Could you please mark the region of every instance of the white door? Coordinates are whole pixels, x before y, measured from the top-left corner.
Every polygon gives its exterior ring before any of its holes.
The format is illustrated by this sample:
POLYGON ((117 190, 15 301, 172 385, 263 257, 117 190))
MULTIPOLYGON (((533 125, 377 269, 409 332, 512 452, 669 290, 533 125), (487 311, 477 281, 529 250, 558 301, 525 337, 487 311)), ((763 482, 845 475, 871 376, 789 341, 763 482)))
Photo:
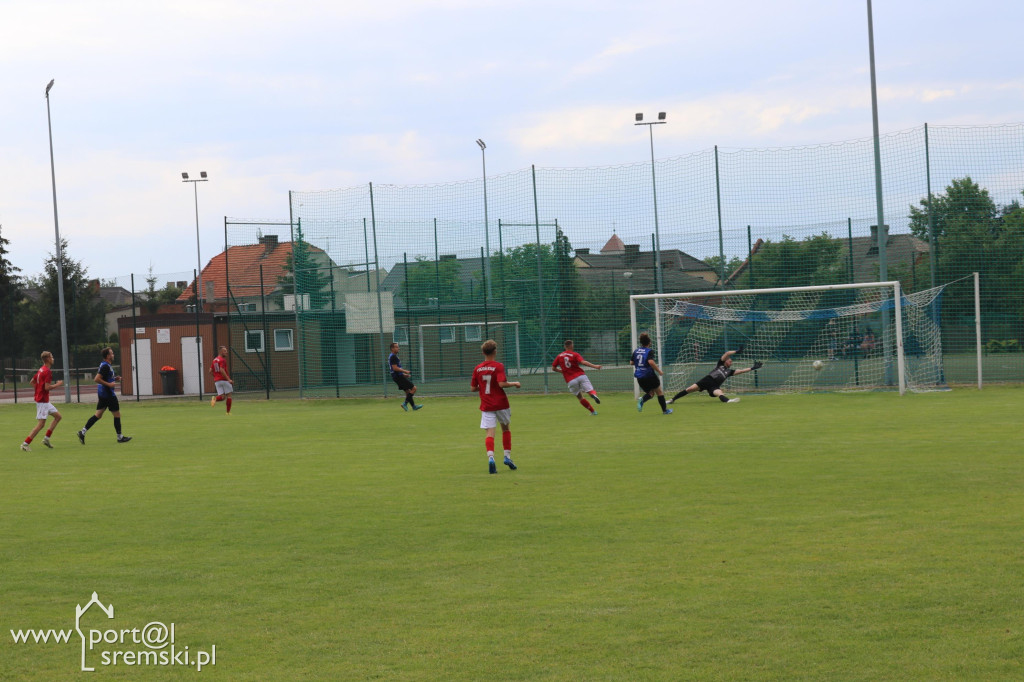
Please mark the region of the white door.
POLYGON ((181 346, 183 389, 183 394, 198 394, 200 390, 200 383, 205 365, 202 360, 202 341, 200 337, 197 349, 196 337, 181 337, 181 346))
POLYGON ((130 349, 131 355, 131 366, 138 369, 137 374, 133 369, 133 384, 136 388, 137 395, 153 395, 153 372, 151 352, 151 339, 137 339, 137 345, 133 342, 130 349))

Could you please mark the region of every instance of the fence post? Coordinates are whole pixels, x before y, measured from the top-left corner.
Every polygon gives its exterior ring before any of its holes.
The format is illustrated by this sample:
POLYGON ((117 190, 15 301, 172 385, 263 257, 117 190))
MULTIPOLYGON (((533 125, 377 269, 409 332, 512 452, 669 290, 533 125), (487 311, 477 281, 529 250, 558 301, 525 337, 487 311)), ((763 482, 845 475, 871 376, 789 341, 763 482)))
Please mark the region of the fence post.
MULTIPOLYGON (((383 321, 382 304, 380 286, 380 272, 376 228, 375 208, 372 181, 369 185, 369 192, 371 215, 371 220, 374 248, 374 258, 376 277, 376 286, 378 307, 379 335, 379 342, 381 351, 384 350, 384 342, 383 321)), ((387 373, 382 371, 382 383, 383 397, 387 398, 387 373)), ((386 354, 382 357, 386 358, 386 354)))
MULTIPOLYGON (((260 278, 261 309, 262 325, 264 332, 265 351, 264 356, 265 391, 267 400, 270 400, 270 386, 271 378, 270 359, 269 352, 267 352, 266 339, 268 332, 268 325, 266 313, 265 292, 264 283, 263 264, 259 265, 260 278)), ((296 336, 299 329, 296 329, 296 336)))
POLYGON ((930 284, 932 289, 936 287, 936 271, 938 252, 938 246, 935 240, 934 225, 933 199, 931 186, 930 169, 930 149, 928 128, 928 124, 924 123, 924 130, 925 156, 927 193, 928 199, 928 219, 929 241, 930 284))
POLYGON ((134 372, 134 381, 133 390, 137 402, 141 400, 139 388, 138 356, 137 333, 137 327, 136 300, 134 282, 134 273, 130 275, 132 299, 132 318, 133 322, 132 339, 132 345, 134 352, 132 362, 134 372))
MULTIPOLYGON (((201 353, 202 347, 199 306, 199 293, 197 288, 197 293, 195 311, 196 339, 197 360, 198 380, 198 397, 201 402, 203 399, 203 361, 201 353)), ((194 281, 198 287, 198 271, 194 269, 194 281)), ((134 302, 133 304, 133 313, 134 311, 134 302)))
POLYGON ((720 184, 719 161, 718 146, 714 145, 715 175, 717 215, 719 244, 720 266, 720 288, 725 289, 725 262, 721 202, 720 184))
POLYGON ((541 346, 539 359, 542 367, 544 382, 544 392, 548 394, 548 364, 545 359, 547 348, 547 340, 546 319, 544 299, 543 278, 541 252, 541 244, 539 228, 539 211, 536 184, 536 174, 535 165, 531 165, 531 170, 537 249, 538 293, 539 299, 541 330, 541 346))

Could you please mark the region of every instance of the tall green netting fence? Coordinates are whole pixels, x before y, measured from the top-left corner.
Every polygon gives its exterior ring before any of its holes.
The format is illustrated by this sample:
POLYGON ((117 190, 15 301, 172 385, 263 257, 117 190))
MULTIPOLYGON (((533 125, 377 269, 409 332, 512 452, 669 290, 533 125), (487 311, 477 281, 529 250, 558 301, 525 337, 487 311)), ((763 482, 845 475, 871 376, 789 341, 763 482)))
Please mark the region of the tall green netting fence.
MULTIPOLYGON (((585 358, 606 368, 592 377, 601 390, 631 389, 629 296, 660 293, 824 285, 895 280, 910 294, 980 273, 982 340, 988 381, 1024 381, 1024 216, 1020 204, 1024 181, 1024 124, 978 127, 924 126, 881 138, 885 226, 877 228, 872 140, 776 149, 713 149, 661 160, 649 163, 589 168, 532 168, 465 182, 417 186, 378 185, 289 193, 290 217, 275 224, 228 220, 225 226, 232 329, 251 359, 251 381, 261 389, 307 396, 398 395, 384 364, 392 341, 400 343, 399 356, 424 395, 464 394, 483 339, 496 339, 500 357, 531 391, 561 391, 564 381, 549 365, 568 337, 585 358)), ((973 291, 966 285, 946 289, 939 314, 942 355, 953 365, 968 364, 975 347, 973 291)), ((693 362, 713 362, 725 348, 710 345, 693 362)), ((951 383, 971 383, 971 374, 957 371, 945 378, 951 383)))

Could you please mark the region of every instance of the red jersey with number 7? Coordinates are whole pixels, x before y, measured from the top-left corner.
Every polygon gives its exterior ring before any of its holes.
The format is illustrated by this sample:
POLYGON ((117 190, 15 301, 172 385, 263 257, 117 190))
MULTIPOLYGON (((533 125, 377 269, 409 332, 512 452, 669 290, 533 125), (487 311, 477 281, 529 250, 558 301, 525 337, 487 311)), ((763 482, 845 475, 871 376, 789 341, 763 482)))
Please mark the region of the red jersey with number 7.
POLYGON ((504 367, 502 363, 490 359, 479 364, 474 370, 471 381, 471 388, 478 391, 481 399, 480 410, 484 412, 492 412, 510 408, 508 397, 499 383, 507 381, 504 367))

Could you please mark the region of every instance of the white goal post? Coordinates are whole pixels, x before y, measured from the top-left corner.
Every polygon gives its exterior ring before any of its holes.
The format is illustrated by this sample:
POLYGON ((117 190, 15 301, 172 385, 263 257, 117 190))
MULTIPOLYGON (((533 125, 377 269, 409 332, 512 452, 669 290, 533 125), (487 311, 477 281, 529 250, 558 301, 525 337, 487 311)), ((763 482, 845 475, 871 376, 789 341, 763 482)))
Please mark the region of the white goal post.
POLYGON ((514 365, 506 363, 510 375, 514 366, 516 377, 522 376, 520 346, 519 321, 473 321, 469 322, 431 323, 417 325, 421 379, 426 381, 426 358, 424 336, 424 329, 457 328, 465 329, 472 327, 481 327, 481 344, 485 339, 483 329, 491 327, 511 326, 514 334, 514 365))
POLYGON ((666 393, 684 388, 707 374, 725 350, 734 350, 742 343, 747 347, 737 368, 759 359, 766 364, 762 370, 729 380, 734 390, 779 391, 898 389, 901 395, 907 390, 934 390, 945 385, 942 363, 942 342, 938 308, 944 286, 904 295, 898 281, 813 286, 632 295, 629 300, 632 347, 638 346, 641 329, 651 334, 666 393), (911 345, 909 364, 907 344, 911 345))

